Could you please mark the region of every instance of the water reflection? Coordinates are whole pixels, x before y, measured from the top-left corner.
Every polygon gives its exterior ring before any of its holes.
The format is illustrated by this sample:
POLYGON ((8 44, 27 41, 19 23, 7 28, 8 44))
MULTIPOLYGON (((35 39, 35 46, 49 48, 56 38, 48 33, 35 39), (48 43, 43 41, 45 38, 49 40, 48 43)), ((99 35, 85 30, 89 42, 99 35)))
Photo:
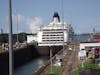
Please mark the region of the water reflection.
POLYGON ((45 62, 50 58, 46 56, 44 56, 36 59, 35 59, 28 63, 16 69, 15 70, 14 75, 31 75, 36 71, 42 66, 43 66, 45 62))

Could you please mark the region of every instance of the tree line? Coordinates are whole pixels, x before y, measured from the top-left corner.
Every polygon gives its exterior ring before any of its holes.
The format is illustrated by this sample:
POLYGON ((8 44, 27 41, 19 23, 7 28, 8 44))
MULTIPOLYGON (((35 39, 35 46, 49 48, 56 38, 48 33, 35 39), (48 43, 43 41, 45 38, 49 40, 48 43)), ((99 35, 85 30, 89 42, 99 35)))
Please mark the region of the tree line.
MULTIPOLYGON (((27 41, 27 35, 29 34, 25 33, 19 33, 17 34, 13 34, 12 37, 13 41, 12 39, 13 43, 14 44, 17 42, 24 43, 22 42, 27 41)), ((0 44, 4 43, 8 43, 9 41, 9 37, 8 33, 2 33, 4 34, 0 34, 0 44)))

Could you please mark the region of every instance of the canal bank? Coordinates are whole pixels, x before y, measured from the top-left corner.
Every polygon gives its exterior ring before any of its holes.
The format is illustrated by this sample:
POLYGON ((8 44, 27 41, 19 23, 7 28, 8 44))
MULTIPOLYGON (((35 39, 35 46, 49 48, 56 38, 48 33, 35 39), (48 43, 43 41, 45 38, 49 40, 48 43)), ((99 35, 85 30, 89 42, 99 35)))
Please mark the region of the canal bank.
MULTIPOLYGON (((28 44, 28 45, 23 47, 14 49, 14 67, 15 69, 20 66, 26 63, 39 56, 38 51, 37 53, 36 46, 33 44, 28 44)), ((9 75, 9 59, 8 54, 9 56, 8 51, 6 51, 1 53, 0 54, 0 75, 9 75)))

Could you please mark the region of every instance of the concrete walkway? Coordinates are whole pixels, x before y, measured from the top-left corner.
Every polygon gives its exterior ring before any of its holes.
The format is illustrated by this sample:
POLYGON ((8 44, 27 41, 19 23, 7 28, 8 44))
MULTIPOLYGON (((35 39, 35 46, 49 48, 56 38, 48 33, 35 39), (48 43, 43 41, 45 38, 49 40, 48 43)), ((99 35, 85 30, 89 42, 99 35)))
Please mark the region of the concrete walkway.
POLYGON ((63 61, 64 59, 64 64, 62 73, 60 74, 63 75, 74 75, 73 72, 73 71, 77 65, 78 61, 77 52, 77 48, 76 46, 75 50, 70 50, 72 51, 69 50, 66 55, 65 54, 63 61))

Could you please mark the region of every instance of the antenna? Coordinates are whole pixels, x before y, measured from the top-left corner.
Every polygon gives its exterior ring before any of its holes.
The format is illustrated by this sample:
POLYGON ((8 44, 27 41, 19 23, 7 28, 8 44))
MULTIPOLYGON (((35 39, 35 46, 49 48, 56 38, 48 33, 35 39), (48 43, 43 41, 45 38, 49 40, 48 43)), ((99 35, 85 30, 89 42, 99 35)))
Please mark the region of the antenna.
POLYGON ((93 34, 95 34, 95 28, 93 28, 93 34))
POLYGON ((62 16, 62 20, 63 32, 63 56, 64 54, 64 13, 63 4, 63 0, 61 0, 61 6, 62 16))
POLYGON ((17 14, 17 24, 16 22, 17 26, 17 43, 19 43, 18 34, 18 26, 19 18, 17 14))
POLYGON ((1 34, 3 34, 3 29, 1 27, 1 34))
POLYGON ((64 19, 64 11, 63 4, 64 6, 63 1, 64 0, 61 0, 61 5, 62 17, 62 23, 64 19))
POLYGON ((92 40, 94 41, 94 36, 96 33, 95 32, 95 28, 93 28, 92 40))

